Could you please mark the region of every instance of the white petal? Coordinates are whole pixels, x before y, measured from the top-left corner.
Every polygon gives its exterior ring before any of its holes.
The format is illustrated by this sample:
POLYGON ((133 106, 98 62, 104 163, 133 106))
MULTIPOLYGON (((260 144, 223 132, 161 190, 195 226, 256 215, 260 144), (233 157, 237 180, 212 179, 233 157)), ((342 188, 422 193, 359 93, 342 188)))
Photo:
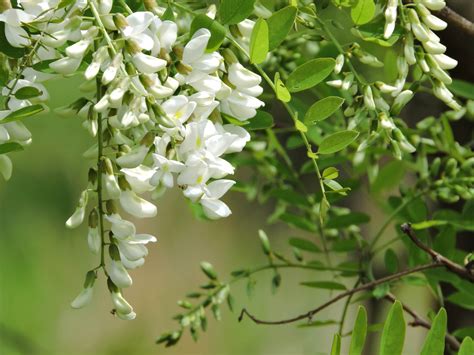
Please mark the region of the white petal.
POLYGON ((60 59, 49 64, 50 68, 59 73, 64 75, 73 74, 71 73, 77 72, 76 71, 80 65, 82 60, 81 58, 73 58, 65 57, 60 59))
POLYGON ((132 191, 123 191, 120 198, 120 202, 123 209, 127 212, 136 217, 141 218, 145 218, 152 217, 156 216, 157 212, 156 206, 149 202, 139 197, 132 191))
POLYGON ((202 28, 195 32, 192 38, 186 45, 184 49, 183 56, 183 63, 190 65, 201 57, 204 53, 211 35, 210 31, 206 29, 202 28))
POLYGON ((147 74, 151 74, 156 72, 166 67, 167 62, 165 60, 147 55, 143 53, 139 52, 132 57, 132 61, 138 70, 143 73, 147 74))
POLYGON ((72 229, 77 227, 83 222, 85 215, 85 208, 83 207, 77 207, 73 214, 71 216, 66 222, 66 227, 72 229))
POLYGON ((134 225, 132 222, 124 220, 117 214, 113 214, 111 215, 105 215, 105 217, 111 224, 111 230, 115 237, 122 239, 135 235, 136 230, 134 225))
POLYGON ((2 155, 0 155, 0 172, 2 175, 4 179, 8 181, 11 177, 12 173, 12 163, 10 158, 4 154, 2 155))
POLYGON ((101 248, 101 239, 98 227, 93 228, 89 227, 87 241, 88 239, 88 246, 92 253, 97 254, 98 254, 101 248))
POLYGON ((203 207, 204 212, 207 217, 214 220, 217 219, 226 217, 230 215, 231 211, 227 205, 223 202, 219 200, 209 199, 201 199, 200 203, 203 207))
POLYGON ((210 198, 215 199, 220 199, 236 182, 232 180, 223 179, 214 181, 207 185, 208 194, 206 195, 210 198))
POLYGON ((110 278, 113 282, 118 288, 124 288, 129 287, 131 286, 133 281, 121 262, 119 261, 111 260, 107 269, 110 278))
POLYGON ((72 301, 71 306, 72 308, 77 309, 83 308, 85 306, 91 302, 93 294, 93 289, 92 287, 88 287, 83 289, 77 297, 72 301))
POLYGON ((112 301, 117 312, 125 314, 127 314, 133 311, 133 309, 131 305, 127 302, 119 292, 112 292, 111 295, 112 301))

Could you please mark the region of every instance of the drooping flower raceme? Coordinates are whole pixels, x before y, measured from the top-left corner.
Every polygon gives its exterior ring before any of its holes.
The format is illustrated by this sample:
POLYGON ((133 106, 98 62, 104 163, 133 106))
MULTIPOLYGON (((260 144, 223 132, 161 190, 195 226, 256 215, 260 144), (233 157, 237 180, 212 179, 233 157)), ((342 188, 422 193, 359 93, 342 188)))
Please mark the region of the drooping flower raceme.
MULTIPOLYGON (((189 201, 200 205, 204 214, 210 219, 228 217, 232 211, 221 199, 235 182, 226 177, 234 173, 234 168, 225 158, 227 154, 240 152, 251 137, 244 128, 226 122, 228 117, 242 121, 251 119, 264 103, 257 97, 262 93, 261 78, 247 69, 226 48, 227 54, 206 51, 212 34, 206 29, 198 29, 187 42, 179 36, 176 22, 160 19, 158 10, 136 12, 127 16, 112 12, 112 1, 77 1, 65 6, 56 1, 47 1, 43 3, 19 2, 19 8, 5 11, 0 18, 5 24, 5 35, 11 46, 19 48, 32 46, 34 52, 21 78, 10 83, 4 94, 10 97, 6 111, 0 111, 0 120, 22 107, 28 107, 47 99, 47 92, 40 82, 45 76, 70 75, 82 71, 86 81, 82 88, 92 88, 93 95, 81 98, 66 108, 84 119, 84 126, 97 141, 84 155, 96 161, 89 171, 88 183, 73 214, 65 224, 70 228, 76 228, 88 217, 87 243, 92 253, 100 255, 101 264, 88 273, 82 292, 72 303, 72 307, 81 308, 90 302, 98 269, 104 269, 116 316, 122 319, 134 319, 135 313, 123 296, 123 289, 133 285, 128 271, 143 265, 148 252, 147 245, 158 240, 150 234, 139 234, 130 218, 150 218, 160 215, 156 205, 142 196, 146 192, 157 198, 167 189, 178 186, 189 201), (40 93, 33 99, 20 99, 14 94, 24 87, 32 87, 40 93), (38 34, 29 34, 32 26, 38 29, 38 34), (99 204, 90 206, 97 199, 99 204)), ((4 124, 0 123, 0 140, 27 144, 31 136, 21 123, 13 122, 4 124)), ((11 161, 1 161, 2 174, 10 175, 11 161)))

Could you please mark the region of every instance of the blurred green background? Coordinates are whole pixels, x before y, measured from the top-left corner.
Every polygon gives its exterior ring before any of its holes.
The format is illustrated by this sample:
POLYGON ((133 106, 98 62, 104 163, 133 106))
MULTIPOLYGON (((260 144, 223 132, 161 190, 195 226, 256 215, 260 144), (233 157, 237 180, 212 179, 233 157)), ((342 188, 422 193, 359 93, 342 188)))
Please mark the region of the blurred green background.
MULTIPOLYGON (((212 262, 223 280, 232 269, 266 264, 257 239, 257 229, 266 229, 274 246, 283 248, 289 236, 303 236, 298 232, 282 226, 268 226, 264 223, 271 208, 246 201, 243 195, 231 192, 226 199, 234 213, 231 217, 217 222, 201 222, 194 218, 180 191, 169 191, 158 203, 158 217, 148 220, 136 221, 138 231, 157 235, 159 242, 152 245, 144 267, 131 272, 135 284, 125 292, 125 297, 134 307, 138 315, 135 321, 122 321, 111 315, 112 305, 102 277, 96 284, 93 303, 81 311, 71 309, 69 303, 81 289, 85 272, 97 265, 98 261, 87 249, 85 224, 76 230, 66 230, 64 223, 74 209, 80 192, 86 184, 89 163, 81 154, 94 142, 76 117, 62 118, 51 112, 25 122, 33 135, 33 144, 23 152, 11 154, 14 165, 13 177, 8 183, 0 182, 0 354, 276 354, 309 354, 328 353, 336 326, 298 329, 296 325, 276 326, 258 326, 247 320, 237 323, 237 313, 231 314, 224 305, 222 322, 210 320, 207 333, 203 333, 196 344, 187 333, 176 347, 168 349, 154 344, 158 335, 165 331, 174 330, 176 324, 171 318, 179 310, 176 301, 206 281, 199 268, 199 262, 205 260, 212 262)), ((233 286, 237 310, 244 306, 263 318, 276 319, 298 314, 325 301, 332 295, 327 291, 297 288, 300 281, 331 279, 331 274, 283 270, 282 288, 273 296, 270 287, 272 273, 258 275, 255 296, 250 300, 245 293, 246 282, 233 286)), ((76 98, 79 79, 53 81, 49 86, 52 108, 67 104, 76 98)), ((423 289, 411 287, 400 291, 398 295, 424 314, 429 309, 431 298, 423 289)), ((422 329, 410 329, 405 347, 406 354, 416 353, 426 332, 422 329)), ((341 313, 341 302, 319 314, 319 320, 338 319, 341 313)), ((386 307, 369 310, 371 322, 381 321, 386 313, 386 307)), ((373 214, 373 230, 377 230, 378 212, 368 204, 357 207, 373 214)), ((367 353, 376 353, 379 335, 371 338, 367 353)), ((349 311, 346 331, 351 327, 356 308, 353 304, 349 311)), ((348 345, 349 337, 344 337, 344 344, 348 345)))

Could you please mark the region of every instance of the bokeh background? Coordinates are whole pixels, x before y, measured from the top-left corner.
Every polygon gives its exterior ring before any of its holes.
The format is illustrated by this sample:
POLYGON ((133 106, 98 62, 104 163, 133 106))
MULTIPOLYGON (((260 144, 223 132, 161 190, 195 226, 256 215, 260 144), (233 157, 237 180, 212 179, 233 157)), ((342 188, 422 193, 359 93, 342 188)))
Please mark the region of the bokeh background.
MULTIPOLYGON (((102 355, 129 354, 307 354, 329 353, 335 327, 298 329, 295 325, 277 326, 258 326, 249 321, 237 322, 238 313, 231 313, 223 306, 223 320, 219 322, 210 319, 207 330, 196 344, 187 333, 176 347, 167 349, 153 344, 160 333, 175 329, 176 323, 170 318, 180 310, 176 302, 205 281, 198 264, 204 260, 211 262, 224 280, 232 269, 266 263, 261 253, 257 235, 257 229, 265 229, 274 246, 285 248, 287 237, 304 235, 281 225, 269 226, 265 223, 272 206, 249 202, 239 193, 230 193, 226 200, 233 211, 232 217, 216 222, 197 221, 179 191, 171 191, 158 201, 158 217, 136 223, 139 231, 156 235, 159 243, 151 245, 145 266, 132 272, 134 284, 124 295, 134 307, 138 315, 135 321, 121 321, 110 314, 112 306, 102 278, 96 284, 93 303, 83 310, 71 310, 69 303, 81 289, 85 272, 97 264, 97 259, 88 252, 86 238, 87 226, 73 230, 66 229, 64 223, 74 209, 81 190, 85 187, 89 163, 81 154, 94 142, 76 117, 63 118, 50 112, 26 121, 34 137, 33 143, 25 152, 11 154, 14 165, 13 178, 7 183, 0 181, 0 354, 102 355)), ((325 301, 331 296, 329 291, 300 289, 297 284, 302 281, 331 279, 331 274, 283 270, 282 288, 273 296, 270 287, 272 271, 256 276, 257 286, 253 298, 249 299, 245 291, 245 282, 233 286, 237 310, 244 306, 263 318, 277 319, 301 313, 325 301)), ((474 45, 460 41, 456 34, 447 32, 444 39, 449 49, 448 53, 461 61, 460 68, 454 75, 468 80, 473 78, 472 64, 474 45)), ((53 81, 49 86, 52 108, 67 104, 76 98, 80 77, 53 81)), ((425 315, 433 301, 428 291, 421 287, 405 286, 397 290, 397 295, 425 315)), ((358 198, 357 209, 370 214, 373 222, 367 234, 378 229, 382 214, 375 201, 358 198)), ((406 354, 416 354, 426 333, 424 329, 410 328, 404 348, 406 354)), ((458 7, 466 17, 474 18, 474 6, 471 1, 451 1, 450 5, 458 7)), ((339 319, 343 303, 339 303, 319 314, 320 320, 339 319)), ((384 319, 388 304, 368 309, 372 323, 384 319)), ((379 335, 371 337, 366 349, 368 354, 376 353, 379 335)), ((346 330, 350 329, 356 310, 354 304, 349 311, 346 330)), ((422 98, 432 112, 437 104, 433 99, 422 98)), ((344 340, 346 350, 349 340, 347 336, 344 340)))

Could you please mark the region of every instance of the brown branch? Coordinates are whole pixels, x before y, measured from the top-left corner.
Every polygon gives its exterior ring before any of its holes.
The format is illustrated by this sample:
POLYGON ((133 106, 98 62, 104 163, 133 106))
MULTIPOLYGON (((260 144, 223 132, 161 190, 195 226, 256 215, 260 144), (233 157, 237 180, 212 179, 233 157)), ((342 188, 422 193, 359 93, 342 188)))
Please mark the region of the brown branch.
POLYGON ((445 6, 442 10, 435 12, 435 15, 441 18, 450 24, 458 28, 458 29, 472 37, 474 37, 474 23, 470 21, 450 8, 445 6))
MULTIPOLYGON (((413 317, 413 321, 409 323, 409 325, 415 327, 419 326, 427 329, 431 329, 431 324, 419 315, 412 309, 403 303, 402 302, 402 306, 405 312, 409 314, 413 317)), ((446 343, 448 344, 452 350, 458 351, 460 347, 460 342, 452 335, 446 332, 445 339, 446 343)), ((384 298, 393 303, 397 300, 394 295, 389 292, 384 298)))
POLYGON ((316 308, 300 315, 287 319, 276 321, 268 321, 259 319, 252 315, 244 307, 238 319, 240 322, 245 314, 246 315, 257 324, 278 325, 292 323, 304 319, 308 319, 310 322, 314 315, 336 302, 348 296, 350 296, 361 291, 369 290, 381 284, 402 278, 407 275, 426 270, 444 266, 445 265, 435 262, 423 265, 394 274, 378 279, 342 293, 316 308))
POLYGON ((462 278, 467 280, 474 283, 474 274, 468 269, 456 263, 445 257, 441 254, 435 251, 424 244, 417 238, 410 224, 409 223, 405 223, 401 226, 401 230, 421 249, 431 256, 436 264, 440 264, 444 266, 449 270, 462 278))

